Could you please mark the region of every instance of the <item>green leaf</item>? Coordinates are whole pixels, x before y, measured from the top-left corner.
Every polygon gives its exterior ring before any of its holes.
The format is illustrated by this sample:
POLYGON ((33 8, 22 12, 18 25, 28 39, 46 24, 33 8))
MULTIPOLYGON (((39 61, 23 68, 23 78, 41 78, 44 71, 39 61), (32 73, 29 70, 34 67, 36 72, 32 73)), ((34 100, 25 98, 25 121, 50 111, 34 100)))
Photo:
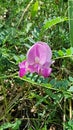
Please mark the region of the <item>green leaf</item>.
POLYGON ((72 96, 70 92, 68 91, 63 91, 63 94, 66 99, 72 98, 72 96))
POLYGON ((47 126, 46 125, 41 129, 43 130, 47 130, 47 126))
POLYGON ((34 130, 31 128, 27 129, 30 130, 34 130))
POLYGON ((71 53, 73 54, 73 47, 69 48, 71 49, 71 53))
POLYGON ((38 1, 36 1, 33 5, 31 14, 32 14, 33 17, 37 14, 39 5, 38 1))
POLYGON ((64 52, 61 50, 59 50, 58 53, 60 56, 64 56, 64 52))
POLYGON ((14 130, 18 130, 21 123, 21 122, 22 121, 18 120, 13 124, 12 129, 14 130))
POLYGON ((32 25, 32 23, 28 23, 26 29, 27 34, 28 33, 32 25))
POLYGON ((73 82, 73 77, 69 76, 69 81, 73 82))
POLYGON ((2 130, 12 127, 12 124, 10 123, 4 123, 0 128, 0 129, 4 129, 2 130))
POLYGON ((42 27, 40 31, 39 39, 40 38, 41 38, 46 30, 57 24, 68 20, 67 17, 61 18, 62 17, 58 17, 56 18, 55 18, 45 22, 45 23, 42 27))
POLYGON ((30 36, 28 39, 31 43, 35 43, 34 38, 33 40, 30 36))
POLYGON ((66 16, 65 18, 58 17, 54 19, 53 19, 49 21, 48 21, 43 25, 42 30, 44 30, 44 31, 53 26, 59 23, 66 21, 67 20, 66 16))
POLYGON ((36 106, 40 105, 42 102, 46 100, 47 97, 48 99, 48 95, 44 96, 46 97, 39 98, 41 99, 34 105, 36 106))
POLYGON ((8 123, 10 122, 4 123, 4 124, 0 126, 0 130, 3 130, 8 128, 12 128, 12 130, 18 130, 21 123, 21 121, 17 119, 15 123, 14 124, 12 123, 8 123))
POLYGON ((66 54, 68 55, 72 55, 72 53, 71 48, 70 48, 66 50, 66 54))
POLYGON ((18 64, 20 60, 18 56, 16 55, 13 56, 13 57, 18 64))
POLYGON ((73 92, 73 86, 71 86, 68 90, 68 91, 73 92))

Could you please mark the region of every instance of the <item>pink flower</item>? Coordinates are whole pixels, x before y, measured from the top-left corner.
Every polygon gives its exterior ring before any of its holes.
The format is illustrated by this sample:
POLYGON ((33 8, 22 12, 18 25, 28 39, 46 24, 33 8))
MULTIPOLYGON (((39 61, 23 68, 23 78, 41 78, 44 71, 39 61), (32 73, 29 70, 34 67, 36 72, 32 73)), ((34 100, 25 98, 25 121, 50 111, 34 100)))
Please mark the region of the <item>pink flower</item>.
POLYGON ((50 69, 50 67, 52 63, 51 59, 52 57, 52 52, 50 48, 47 44, 48 43, 42 42, 41 41, 36 43, 28 50, 27 55, 27 59, 19 64, 19 68, 20 68, 19 72, 19 76, 22 77, 28 73, 26 72, 34 73, 34 72, 38 73, 38 74, 43 76, 46 77, 50 76, 52 69, 51 67, 50 69))

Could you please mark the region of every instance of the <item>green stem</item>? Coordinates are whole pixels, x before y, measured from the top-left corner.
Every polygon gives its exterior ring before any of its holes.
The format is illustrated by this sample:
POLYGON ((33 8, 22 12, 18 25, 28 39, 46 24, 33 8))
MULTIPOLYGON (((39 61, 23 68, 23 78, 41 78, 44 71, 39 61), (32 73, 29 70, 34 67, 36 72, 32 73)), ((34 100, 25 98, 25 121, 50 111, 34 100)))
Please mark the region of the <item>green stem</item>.
POLYGON ((73 55, 65 55, 67 56, 62 56, 52 59, 55 60, 66 58, 72 58, 73 56, 73 55))
POLYGON ((73 0, 68 0, 68 11, 69 23, 70 36, 70 43, 73 48, 73 0))
POLYGON ((65 130, 65 126, 66 118, 66 98, 64 98, 64 109, 63 122, 63 130, 65 130))
POLYGON ((72 118, 72 101, 73 100, 69 99, 69 115, 70 121, 72 118))
POLYGON ((19 73, 16 72, 12 74, 6 76, 6 75, 0 77, 0 79, 10 78, 14 77, 13 78, 19 73))
MULTIPOLYGON (((4 98, 5 108, 5 115, 6 117, 7 105, 7 101, 6 96, 6 92, 4 84, 4 82, 5 81, 1 80, 2 88, 4 98)), ((6 118, 8 122, 8 115, 6 118)))
POLYGON ((25 13, 26 13, 33 2, 33 0, 31 0, 24 10, 19 21, 18 26, 19 27, 21 23, 22 19, 23 20, 25 13))

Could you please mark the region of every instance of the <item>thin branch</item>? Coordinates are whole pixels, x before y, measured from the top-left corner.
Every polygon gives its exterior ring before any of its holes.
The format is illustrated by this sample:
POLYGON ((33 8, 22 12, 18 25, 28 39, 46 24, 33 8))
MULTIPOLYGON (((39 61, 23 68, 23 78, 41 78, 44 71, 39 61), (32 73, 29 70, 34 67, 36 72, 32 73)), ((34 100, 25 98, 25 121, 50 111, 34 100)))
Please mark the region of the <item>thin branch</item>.
POLYGON ((57 57, 52 60, 55 60, 67 58, 72 58, 73 56, 73 55, 64 55, 66 56, 57 57))
POLYGON ((66 118, 66 98, 64 98, 64 109, 63 122, 63 130, 65 130, 65 126, 66 118))
POLYGON ((70 98, 69 103, 69 117, 71 121, 72 118, 72 100, 70 98))
POLYGON ((19 24, 20 26, 22 19, 23 21, 24 15, 26 13, 30 6, 33 2, 33 0, 31 0, 27 6, 24 10, 20 19, 17 27, 19 27, 19 24))

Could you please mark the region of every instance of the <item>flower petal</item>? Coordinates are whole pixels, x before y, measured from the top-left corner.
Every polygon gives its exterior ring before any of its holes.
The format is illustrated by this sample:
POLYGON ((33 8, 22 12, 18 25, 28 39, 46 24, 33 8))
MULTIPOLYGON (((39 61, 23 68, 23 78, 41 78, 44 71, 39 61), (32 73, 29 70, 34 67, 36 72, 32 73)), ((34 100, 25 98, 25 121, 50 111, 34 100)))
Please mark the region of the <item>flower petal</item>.
POLYGON ((39 64, 43 65, 46 61, 47 55, 45 46, 43 46, 43 45, 38 43, 37 45, 36 43, 36 56, 39 57, 40 61, 39 59, 39 64))
POLYGON ((25 75, 26 75, 27 72, 25 68, 20 68, 19 72, 19 76, 22 77, 25 75))
POLYGON ((29 65, 29 69, 31 73, 35 73, 33 72, 39 73, 40 67, 40 65, 39 64, 35 64, 33 65, 29 65))
POLYGON ((45 77, 45 78, 50 76, 52 69, 53 68, 46 69, 48 68, 45 68, 41 69, 41 75, 45 77))
MULTIPOLYGON (((40 42, 35 43, 43 46, 42 47, 43 49, 44 47, 46 51, 45 52, 47 62, 49 59, 50 61, 52 57, 52 53, 51 49, 47 43, 39 41, 40 42)), ((41 52, 41 51, 40 50, 40 52, 41 52)), ((43 53, 42 52, 42 54, 43 54, 43 53)), ((41 57, 42 57, 42 56, 41 55, 41 57)))
POLYGON ((52 52, 49 46, 45 43, 40 41, 40 42, 35 43, 28 51, 27 54, 27 59, 29 64, 32 65, 36 62, 36 58, 37 60, 38 58, 39 64, 43 65, 47 60, 49 62, 50 61, 52 56, 52 52))
POLYGON ((36 52, 36 48, 34 44, 28 51, 27 54, 27 59, 29 64, 32 65, 35 63, 36 52))
POLYGON ((27 60, 24 61, 20 63, 19 64, 19 68, 25 68, 25 66, 27 62, 27 60))
POLYGON ((50 62, 45 62, 45 64, 41 67, 46 68, 50 68, 50 67, 52 63, 52 61, 48 61, 50 62))
POLYGON ((20 71, 19 69, 19 76, 22 77, 26 74, 28 69, 27 70, 28 66, 27 60, 24 61, 19 64, 20 71))

